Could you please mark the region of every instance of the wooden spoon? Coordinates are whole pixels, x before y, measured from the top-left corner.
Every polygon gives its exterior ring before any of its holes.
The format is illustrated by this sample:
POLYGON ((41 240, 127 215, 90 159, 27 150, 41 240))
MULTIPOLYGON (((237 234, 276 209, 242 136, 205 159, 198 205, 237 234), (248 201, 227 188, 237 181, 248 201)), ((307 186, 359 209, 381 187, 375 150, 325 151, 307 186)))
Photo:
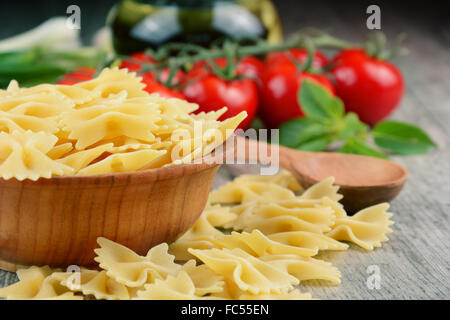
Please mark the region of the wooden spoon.
POLYGON ((247 161, 256 161, 261 162, 259 148, 267 148, 267 154, 279 153, 279 165, 293 173, 302 186, 308 187, 330 176, 335 176, 335 184, 340 187, 340 192, 344 197, 341 201, 349 213, 354 213, 366 207, 383 202, 389 202, 397 196, 406 182, 408 171, 404 166, 388 160, 365 156, 349 154, 322 152, 308 152, 296 150, 280 146, 267 144, 259 141, 247 139, 239 136, 235 136, 234 158, 247 161), (236 152, 239 145, 245 145, 245 154, 236 152))

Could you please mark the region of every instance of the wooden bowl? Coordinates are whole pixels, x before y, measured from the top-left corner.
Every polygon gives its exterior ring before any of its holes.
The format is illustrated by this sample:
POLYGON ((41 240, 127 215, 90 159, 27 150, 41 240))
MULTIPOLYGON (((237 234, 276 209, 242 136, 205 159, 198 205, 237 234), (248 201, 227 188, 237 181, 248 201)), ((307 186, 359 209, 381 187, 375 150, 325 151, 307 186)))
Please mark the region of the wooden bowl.
POLYGON ((182 165, 136 172, 86 176, 55 177, 48 179, 18 181, 14 179, 6 180, 0 179, 0 268, 14 272, 18 267, 32 265, 66 266, 71 265, 88 266, 93 264, 94 252, 97 237, 102 236, 118 242, 143 255, 152 247, 162 242, 172 241, 194 223, 205 207, 211 185, 219 165, 203 163, 196 165, 182 165))

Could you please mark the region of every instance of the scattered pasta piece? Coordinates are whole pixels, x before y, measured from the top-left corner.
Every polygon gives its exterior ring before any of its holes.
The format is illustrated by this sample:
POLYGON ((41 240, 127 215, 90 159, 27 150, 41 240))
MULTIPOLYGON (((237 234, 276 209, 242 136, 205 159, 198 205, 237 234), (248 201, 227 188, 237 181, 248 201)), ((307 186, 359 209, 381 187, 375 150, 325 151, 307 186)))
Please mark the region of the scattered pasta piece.
POLYGON ((203 296, 212 293, 217 293, 223 291, 224 285, 223 276, 215 274, 209 267, 203 264, 197 266, 195 260, 190 260, 183 266, 183 270, 188 274, 194 285, 195 289, 195 294, 198 296, 203 296))
POLYGON ((244 205, 237 210, 245 209, 239 215, 237 219, 226 225, 228 227, 239 230, 249 231, 257 229, 266 234, 290 231, 307 231, 316 233, 320 233, 330 231, 335 219, 334 211, 331 207, 325 206, 302 207, 300 199, 300 204, 295 207, 285 207, 282 202, 272 202, 268 203, 265 201, 251 203, 249 206, 244 205))
POLYGON ((276 184, 269 184, 262 182, 246 182, 241 184, 234 181, 228 183, 216 190, 211 192, 210 198, 210 202, 214 204, 233 204, 247 202, 255 200, 261 200, 266 201, 291 199, 295 198, 295 194, 290 190, 276 184))
POLYGON ((390 220, 393 214, 387 212, 389 205, 386 203, 382 203, 362 210, 353 216, 337 219, 336 223, 332 230, 327 235, 332 238, 339 240, 351 241, 366 250, 370 251, 377 247, 381 247, 381 242, 385 242, 389 239, 385 236, 393 231, 388 227, 394 224, 394 222, 390 220))
POLYGON ((84 269, 80 269, 82 271, 73 273, 61 272, 53 273, 52 277, 60 282, 60 284, 75 292, 80 292, 87 296, 92 294, 96 299, 117 300, 127 300, 131 298, 127 287, 111 278, 107 276, 106 271, 100 271, 84 269), (74 282, 71 281, 73 278, 74 282))
POLYGON ((107 271, 108 276, 129 287, 139 287, 144 285, 145 283, 154 281, 156 279, 164 279, 169 275, 175 275, 181 270, 181 266, 174 263, 174 257, 168 254, 168 245, 164 243, 154 247, 148 251, 147 256, 141 256, 126 247, 105 238, 98 238, 97 242, 101 246, 94 252, 98 255, 95 259, 101 268, 107 271))
POLYGON ((268 236, 268 238, 281 243, 291 246, 305 248, 313 249, 316 253, 320 250, 346 250, 348 247, 348 245, 325 235, 316 233, 301 231, 293 231, 289 232, 274 233, 268 236))
POLYGON ((303 188, 297 181, 291 173, 283 169, 278 175, 255 175, 247 174, 241 175, 235 178, 233 182, 241 184, 244 183, 258 182, 267 183, 272 183, 288 189, 294 192, 300 192, 303 188))
POLYGON ((261 260, 266 262, 271 265, 292 275, 301 281, 308 280, 326 280, 335 283, 340 283, 340 271, 330 263, 325 261, 308 257, 304 257, 292 255, 268 255, 261 257, 261 260))
POLYGON ((21 300, 25 299, 42 300, 79 300, 83 297, 73 295, 75 294, 65 287, 59 284, 59 282, 51 277, 52 270, 47 266, 43 267, 37 267, 33 266, 27 269, 22 269, 17 272, 20 281, 8 287, 0 288, 0 296, 12 300, 20 299, 21 300))
POLYGON ((154 283, 145 285, 145 290, 138 291, 136 300, 193 300, 198 298, 195 294, 195 286, 193 282, 189 276, 186 271, 181 271, 177 276, 173 276, 169 275, 166 280, 157 279, 154 283))
POLYGON ((215 272, 223 276, 228 282, 232 282, 243 291, 247 291, 253 294, 268 293, 274 292, 278 293, 285 289, 292 289, 292 285, 298 285, 299 281, 284 271, 274 267, 267 263, 250 255, 241 249, 237 248, 232 250, 226 249, 217 249, 201 250, 189 249, 189 252, 199 259, 215 272))
POLYGON ((312 256, 317 254, 317 250, 296 246, 292 246, 275 241, 267 237, 258 230, 255 230, 250 233, 242 232, 244 233, 234 232, 230 235, 223 236, 215 241, 221 247, 230 249, 239 248, 256 257, 260 257, 269 254, 287 254, 305 256, 312 256))
POLYGON ((323 197, 327 197, 336 202, 342 199, 343 196, 338 193, 339 187, 333 185, 335 180, 333 177, 329 177, 307 189, 302 195, 301 198, 306 199, 319 199, 323 197))
MULTIPOLYGON (((203 299, 280 300, 296 300, 311 299, 311 295, 293 287, 307 280, 327 281, 338 285, 341 281, 340 271, 331 263, 314 257, 322 250, 347 250, 349 245, 340 241, 350 241, 367 250, 372 250, 386 241, 392 222, 388 204, 381 204, 364 209, 353 216, 348 216, 339 201, 340 197, 331 177, 305 190, 298 186, 289 173, 283 172, 276 176, 266 177, 246 175, 240 177, 211 193, 210 201, 197 221, 186 233, 169 245, 165 243, 152 247, 144 257, 123 246, 104 238, 98 238, 97 261, 101 270, 90 270, 81 268, 81 272, 63 272, 45 267, 34 267, 17 271, 21 281, 0 290, 0 297, 11 299, 81 299, 87 297, 98 299, 171 299, 196 300, 203 299)), ((59 163, 81 171, 94 165, 89 163, 101 153, 110 154, 105 160, 113 156, 143 151, 157 151, 151 148, 110 151, 121 145, 141 143, 121 137, 82 151, 71 150, 68 144, 55 154, 67 149, 68 155, 58 160, 59 163)), ((174 115, 174 121, 186 120, 184 111, 192 107, 186 103, 182 107, 171 101, 160 105, 162 111, 174 115)), ((212 122, 218 114, 206 114, 212 122)), ((49 145, 37 143, 47 151, 49 145)), ((112 86, 101 90, 113 90, 112 86)), ((10 90, 16 92, 13 84, 10 90)), ((29 136, 37 134, 30 131, 29 136)))

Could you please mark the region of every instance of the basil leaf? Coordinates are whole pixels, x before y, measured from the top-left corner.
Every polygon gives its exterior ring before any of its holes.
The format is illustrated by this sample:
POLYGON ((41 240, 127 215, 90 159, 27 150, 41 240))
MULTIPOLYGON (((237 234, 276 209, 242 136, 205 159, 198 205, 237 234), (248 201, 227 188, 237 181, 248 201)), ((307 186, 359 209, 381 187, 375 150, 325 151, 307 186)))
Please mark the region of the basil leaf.
POLYGON ((405 155, 422 154, 437 146, 428 135, 420 128, 414 125, 396 121, 384 121, 377 124, 373 129, 374 141, 378 146, 395 154, 405 155))
POLYGON ((313 82, 307 80, 303 80, 300 91, 298 94, 298 98, 303 111, 307 117, 322 123, 332 120, 341 119, 344 115, 344 105, 340 99, 332 96, 325 88, 313 82))
POLYGON ((361 140, 353 138, 349 138, 346 142, 338 151, 342 153, 346 153, 364 155, 381 158, 387 158, 387 155, 381 151, 375 149, 370 146, 363 140, 361 140))
POLYGON ((340 138, 343 140, 347 140, 348 138, 355 137, 359 138, 364 139, 367 137, 369 130, 369 126, 360 121, 358 115, 352 112, 350 112, 345 115, 343 123, 344 127, 340 133, 340 138))
POLYGON ((324 135, 328 133, 329 129, 325 126, 308 118, 296 118, 281 124, 279 131, 280 144, 288 147, 295 148, 311 140, 313 140, 324 135))
POLYGON ((318 137, 305 142, 301 144, 296 147, 297 150, 311 151, 318 152, 326 150, 327 146, 332 142, 333 142, 333 137, 332 137, 328 135, 323 135, 325 136, 318 137))

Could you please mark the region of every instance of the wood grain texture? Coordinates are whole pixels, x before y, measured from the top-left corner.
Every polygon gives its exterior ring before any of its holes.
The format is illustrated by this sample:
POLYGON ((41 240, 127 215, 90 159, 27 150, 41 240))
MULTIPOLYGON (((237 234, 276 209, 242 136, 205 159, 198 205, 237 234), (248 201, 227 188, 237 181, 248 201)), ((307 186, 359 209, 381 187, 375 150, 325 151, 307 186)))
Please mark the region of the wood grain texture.
POLYGON ((183 166, 169 167, 138 172, 91 176, 57 177, 35 181, 0 180, 0 268, 12 271, 23 265, 42 265, 47 264, 51 266, 92 265, 97 237, 102 236, 120 243, 141 254, 146 254, 149 249, 162 242, 170 242, 192 225, 202 212, 207 200, 210 187, 218 167, 217 165, 200 164, 195 166, 183 166))
MULTIPOLYGON (((397 199, 392 202, 391 210, 396 223, 393 227, 394 232, 389 235, 390 241, 372 252, 366 252, 353 246, 346 252, 322 254, 322 258, 332 262, 342 271, 342 284, 331 287, 317 281, 303 282, 301 289, 312 293, 314 297, 324 299, 450 299, 450 291, 450 157, 450 39, 448 10, 435 10, 442 13, 442 20, 429 15, 428 5, 422 11, 413 13, 407 9, 412 3, 400 9, 406 12, 401 16, 382 6, 382 29, 391 37, 406 31, 409 35, 406 45, 411 50, 409 55, 395 60, 403 72, 406 82, 406 94, 401 106, 393 115, 394 119, 412 122, 425 128, 439 145, 439 149, 427 155, 393 158, 408 168, 410 173, 406 186, 397 199), (381 271, 381 288, 372 290, 367 287, 367 267, 376 264, 381 271)), ((296 0, 276 1, 280 9, 286 33, 292 32, 302 27, 313 26, 326 29, 337 35, 347 39, 360 41, 365 33, 365 9, 368 5, 363 2, 329 1, 325 7, 322 1, 302 2, 296 0)), ((233 178, 234 173, 226 168, 221 168, 212 186, 216 187, 233 178)), ((16 281, 15 273, 0 271, 0 287, 16 281)), ((247 166, 245 170, 250 171, 253 167, 247 166)))

